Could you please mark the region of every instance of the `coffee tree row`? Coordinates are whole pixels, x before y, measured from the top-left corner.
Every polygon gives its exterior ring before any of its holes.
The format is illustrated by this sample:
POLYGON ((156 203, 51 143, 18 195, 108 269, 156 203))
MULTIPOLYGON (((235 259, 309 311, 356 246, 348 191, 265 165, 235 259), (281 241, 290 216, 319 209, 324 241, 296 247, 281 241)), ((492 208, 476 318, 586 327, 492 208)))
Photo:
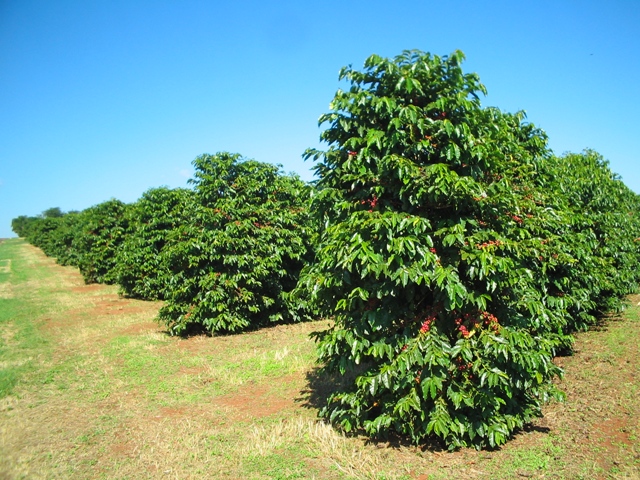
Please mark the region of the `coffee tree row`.
POLYGON ((549 150, 545 133, 524 120, 524 115, 481 106, 480 98, 486 92, 477 75, 463 73, 461 51, 442 57, 410 50, 393 59, 370 56, 362 71, 345 67, 339 76, 350 88, 336 92, 328 113, 321 117, 327 151, 308 150, 304 157, 314 160, 318 182, 310 186, 272 166, 226 153, 197 157, 193 189, 152 189, 131 206, 113 200, 82 212, 63 215, 53 209, 38 219, 15 218, 13 230, 65 264, 78 265, 87 281, 118 282, 124 295, 167 301, 159 314, 174 333, 183 333, 194 324, 212 331, 238 331, 274 322, 298 320, 321 316, 333 319, 333 326, 315 334, 324 373, 341 377, 321 414, 343 429, 376 436, 401 435, 419 443, 434 436, 450 447, 495 447, 536 416, 547 399, 563 397, 552 381, 563 373, 552 361, 557 353, 571 351, 573 332, 592 326, 603 313, 620 310, 626 295, 637 290, 640 273, 640 199, 612 173, 602 157, 591 151, 557 157, 549 150))
POLYGON ((309 319, 305 303, 299 296, 291 298, 301 267, 310 260, 312 229, 308 206, 310 186, 293 175, 285 175, 276 166, 242 158, 236 154, 199 155, 194 161, 195 175, 192 189, 150 189, 134 204, 127 205, 117 200, 110 200, 83 211, 54 216, 45 213, 39 218, 19 217, 13 221, 14 231, 63 265, 76 265, 87 283, 96 282, 120 285, 120 293, 129 297, 166 300, 158 316, 174 334, 182 334, 192 327, 203 328, 211 332, 230 332, 254 328, 274 322, 309 319))

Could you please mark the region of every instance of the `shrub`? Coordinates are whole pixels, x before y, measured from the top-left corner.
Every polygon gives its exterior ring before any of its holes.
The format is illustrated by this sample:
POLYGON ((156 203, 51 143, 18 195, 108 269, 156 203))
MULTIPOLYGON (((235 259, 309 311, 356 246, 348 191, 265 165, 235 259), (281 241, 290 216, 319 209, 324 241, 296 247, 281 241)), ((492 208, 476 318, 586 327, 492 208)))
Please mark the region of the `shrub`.
POLYGON ((39 219, 36 217, 31 217, 24 215, 14 218, 11 223, 12 229, 19 237, 26 238, 30 227, 39 219))
POLYGON ((191 222, 190 214, 193 210, 190 204, 195 201, 193 190, 179 188, 175 189, 161 187, 148 190, 129 210, 128 232, 117 254, 117 282, 120 286, 120 293, 126 296, 144 299, 163 299, 172 274, 163 252, 170 236, 173 231, 191 222))
POLYGON ((46 255, 51 256, 53 252, 51 246, 53 234, 59 229, 60 223, 60 218, 50 218, 40 217, 35 219, 30 224, 26 233, 26 238, 29 243, 43 250, 46 255))
POLYGON ((86 283, 99 283, 112 284, 117 281, 116 257, 119 248, 124 239, 129 220, 127 214, 128 205, 116 199, 112 199, 83 210, 77 217, 77 226, 71 247, 75 252, 78 267, 86 283))
POLYGON ((80 216, 79 212, 68 212, 57 218, 49 218, 44 220, 44 222, 54 224, 55 228, 50 231, 46 246, 42 247, 45 254, 56 259, 56 262, 62 265, 78 266, 79 258, 78 253, 74 247, 73 242, 77 235, 80 216))
POLYGON ((603 157, 594 151, 588 150, 580 154, 566 154, 560 157, 552 156, 545 159, 536 177, 536 182, 545 195, 546 206, 562 213, 562 221, 556 224, 556 254, 566 254, 573 258, 574 262, 554 265, 546 271, 552 302, 560 303, 570 314, 570 320, 566 330, 573 331, 586 328, 597 321, 598 316, 610 311, 619 311, 624 305, 625 296, 636 291, 640 277, 640 216, 640 197, 623 184, 620 178, 612 173, 603 157))
POLYGON ((211 332, 233 332, 261 326, 274 322, 298 320, 308 317, 303 302, 293 303, 289 294, 296 284, 300 270, 311 254, 310 241, 312 230, 309 225, 308 203, 311 188, 295 175, 285 175, 276 166, 242 158, 239 154, 219 153, 215 155, 201 155, 193 161, 196 172, 193 181, 196 199, 186 214, 190 220, 171 232, 163 257, 173 274, 166 292, 166 304, 160 311, 160 318, 165 321, 173 333, 182 334, 191 326, 200 326, 211 332))
POLYGON ((60 265, 77 265, 77 260, 71 244, 74 237, 77 220, 77 212, 62 213, 59 207, 47 209, 39 217, 27 217, 23 216, 13 220, 14 231, 25 238, 30 243, 39 248, 48 256, 55 258, 60 265))
POLYGON ((319 122, 330 124, 321 137, 329 146, 327 151, 308 150, 305 157, 315 159, 319 192, 312 208, 325 226, 314 263, 304 270, 299 289, 310 293, 315 307, 336 320, 333 327, 316 335, 324 371, 331 374, 353 373, 355 381, 331 395, 322 414, 346 430, 361 429, 374 436, 395 432, 420 442, 433 434, 451 448, 466 446, 484 447, 503 444, 512 432, 540 414, 542 404, 551 397, 562 398, 551 381, 562 372, 551 362, 556 350, 572 345, 566 327, 570 315, 562 304, 548 305, 546 270, 561 265, 572 265, 575 259, 557 248, 564 212, 545 207, 545 194, 536 189, 534 176, 549 155, 544 132, 523 121, 524 113, 508 114, 493 108, 481 108, 479 96, 486 91, 476 75, 461 72, 462 52, 440 57, 412 50, 392 59, 370 56, 362 72, 344 67, 339 78, 350 83, 348 91, 337 91, 329 112, 319 122))

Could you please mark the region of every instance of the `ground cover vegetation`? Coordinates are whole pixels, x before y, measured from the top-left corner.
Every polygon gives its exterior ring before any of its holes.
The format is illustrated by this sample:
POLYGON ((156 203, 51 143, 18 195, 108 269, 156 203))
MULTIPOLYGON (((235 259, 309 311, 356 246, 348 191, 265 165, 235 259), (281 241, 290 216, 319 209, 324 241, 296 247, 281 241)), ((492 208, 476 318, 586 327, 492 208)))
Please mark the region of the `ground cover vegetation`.
POLYGON ((398 436, 419 444, 435 439, 450 449, 498 447, 541 414, 544 402, 564 397, 557 384, 563 370, 552 359, 573 349, 574 333, 597 324, 604 314, 623 310, 626 296, 636 291, 640 277, 640 197, 628 189, 595 151, 556 156, 548 149, 545 132, 526 122, 524 112, 509 113, 480 105, 485 89, 477 75, 463 73, 461 51, 443 57, 409 50, 393 59, 370 56, 361 72, 346 66, 339 75, 349 88, 338 91, 320 123, 328 125, 321 137, 329 149, 306 151, 305 158, 314 160, 317 181, 309 185, 273 166, 226 153, 196 157, 193 189, 152 189, 132 206, 113 200, 81 212, 64 213, 52 208, 39 217, 17 217, 12 223, 15 232, 63 264, 78 266, 86 282, 118 283, 123 296, 165 300, 158 316, 174 334, 185 334, 195 325, 211 332, 237 332, 279 322, 325 317, 333 320, 331 327, 315 333, 322 376, 339 378, 319 413, 344 430, 384 438, 398 436))
POLYGON ((23 479, 201 478, 422 480, 543 478, 552 479, 637 478, 640 473, 640 396, 638 392, 640 335, 639 296, 631 297, 632 307, 593 330, 576 335, 575 355, 553 359, 567 372, 559 385, 567 395, 567 401, 544 406, 544 415, 501 448, 484 451, 466 449, 450 452, 430 445, 413 446, 403 441, 376 441, 364 436, 344 435, 316 416, 335 380, 317 374, 314 343, 308 333, 326 326, 327 320, 273 326, 239 335, 173 337, 153 320, 162 304, 119 296, 117 285, 86 284, 76 268, 61 266, 21 239, 0 241, 0 478, 23 479))

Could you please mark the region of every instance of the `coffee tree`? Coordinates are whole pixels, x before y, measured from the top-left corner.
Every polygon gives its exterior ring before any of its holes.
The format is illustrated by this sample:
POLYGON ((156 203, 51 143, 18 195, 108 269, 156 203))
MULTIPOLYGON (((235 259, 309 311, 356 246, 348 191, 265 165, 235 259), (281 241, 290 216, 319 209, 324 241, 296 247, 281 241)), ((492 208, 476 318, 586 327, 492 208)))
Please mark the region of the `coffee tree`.
POLYGON ((26 238, 30 228, 38 219, 37 217, 33 217, 22 215, 12 219, 11 226, 13 232, 20 237, 26 238))
POLYGON ((555 228, 557 249, 575 259, 574 262, 554 266, 546 272, 550 303, 562 305, 570 314, 568 330, 580 330, 594 324, 603 313, 622 310, 625 296, 636 291, 640 277, 640 197, 629 189, 610 169, 603 157, 594 151, 587 150, 580 154, 566 154, 560 157, 550 156, 545 159, 536 177, 536 182, 545 195, 545 204, 557 212, 562 212, 562 221, 556 223, 555 228))
POLYGON ((544 206, 545 195, 535 188, 534 179, 542 161, 549 156, 544 133, 523 121, 524 113, 509 114, 480 105, 480 96, 486 92, 476 75, 462 73, 462 52, 442 57, 412 50, 392 59, 371 56, 362 71, 344 67, 339 77, 350 84, 349 90, 337 92, 328 112, 319 121, 329 125, 321 137, 328 145, 327 151, 307 150, 306 157, 316 160, 319 190, 313 209, 325 227, 319 242, 316 261, 304 271, 299 288, 311 294, 315 307, 335 319, 335 326, 317 334, 320 360, 326 373, 351 376, 355 380, 333 393, 322 413, 346 430, 361 429, 375 436, 395 432, 419 442, 434 434, 451 448, 463 446, 494 446, 504 443, 512 432, 540 413, 541 406, 550 396, 561 398, 551 381, 562 372, 551 362, 555 352, 572 344, 565 327, 570 316, 564 307, 548 305, 546 270, 561 264, 569 265, 575 260, 556 246, 563 214, 544 206))
POLYGON ((199 326, 211 332, 233 332, 263 326, 273 322, 299 320, 307 317, 305 302, 299 297, 294 298, 289 294, 296 284, 300 270, 311 254, 310 240, 313 230, 310 226, 308 207, 311 187, 294 175, 285 175, 276 166, 244 158, 239 155, 224 152, 213 155, 201 155, 194 160, 195 177, 192 181, 196 200, 187 211, 188 220, 171 232, 163 253, 164 261, 172 273, 165 297, 167 303, 160 311, 160 318, 165 321, 173 333, 180 334, 192 326, 199 326))
POLYGON ((55 258, 57 263, 61 265, 77 266, 79 262, 79 255, 73 245, 74 240, 79 233, 78 229, 80 222, 81 214, 78 212, 69 212, 60 217, 51 219, 45 219, 45 222, 55 221, 55 228, 49 234, 49 238, 47 242, 47 248, 43 248, 44 253, 55 258))
POLYGON ((21 216, 12 221, 12 227, 21 237, 25 237, 28 242, 39 248, 48 256, 55 258, 60 265, 76 265, 77 263, 71 244, 75 234, 77 212, 63 213, 57 206, 44 211, 41 215, 34 217, 21 216))
POLYGON ((46 255, 52 256, 53 250, 50 245, 52 242, 52 237, 58 228, 60 223, 59 218, 33 217, 33 221, 30 222, 28 228, 25 232, 26 239, 33 245, 43 250, 46 255))
POLYGON ((78 214, 77 225, 71 248, 74 250, 77 261, 77 265, 86 283, 97 283, 114 284, 117 280, 116 257, 118 250, 124 239, 129 221, 127 213, 129 206, 118 199, 112 199, 86 209, 78 214))
POLYGON ((159 187, 151 189, 144 193, 140 199, 132 205, 128 212, 129 217, 127 233, 123 242, 117 253, 117 282, 120 286, 120 293, 126 296, 144 299, 163 299, 172 274, 163 252, 172 233, 177 228, 190 222, 191 205, 195 200, 195 193, 191 189, 159 187))

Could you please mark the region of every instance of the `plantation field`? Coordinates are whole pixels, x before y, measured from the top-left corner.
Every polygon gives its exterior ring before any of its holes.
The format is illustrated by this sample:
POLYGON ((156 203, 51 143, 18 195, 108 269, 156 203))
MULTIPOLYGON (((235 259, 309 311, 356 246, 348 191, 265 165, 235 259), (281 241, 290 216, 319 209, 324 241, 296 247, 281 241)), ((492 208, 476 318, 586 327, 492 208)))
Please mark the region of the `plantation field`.
POLYGON ((19 238, 0 242, 0 479, 105 478, 111 479, 166 478, 336 479, 343 478, 399 479, 550 478, 640 478, 640 332, 640 296, 630 297, 630 307, 621 318, 610 318, 597 329, 578 335, 574 356, 554 359, 567 372, 560 383, 568 398, 545 408, 543 417, 500 449, 492 451, 460 450, 452 453, 433 447, 416 447, 397 441, 375 443, 359 436, 345 437, 316 419, 333 380, 315 376, 315 349, 309 334, 327 326, 327 321, 277 326, 239 335, 172 337, 154 320, 162 304, 119 298, 116 286, 86 285, 75 268, 62 267, 19 238))

